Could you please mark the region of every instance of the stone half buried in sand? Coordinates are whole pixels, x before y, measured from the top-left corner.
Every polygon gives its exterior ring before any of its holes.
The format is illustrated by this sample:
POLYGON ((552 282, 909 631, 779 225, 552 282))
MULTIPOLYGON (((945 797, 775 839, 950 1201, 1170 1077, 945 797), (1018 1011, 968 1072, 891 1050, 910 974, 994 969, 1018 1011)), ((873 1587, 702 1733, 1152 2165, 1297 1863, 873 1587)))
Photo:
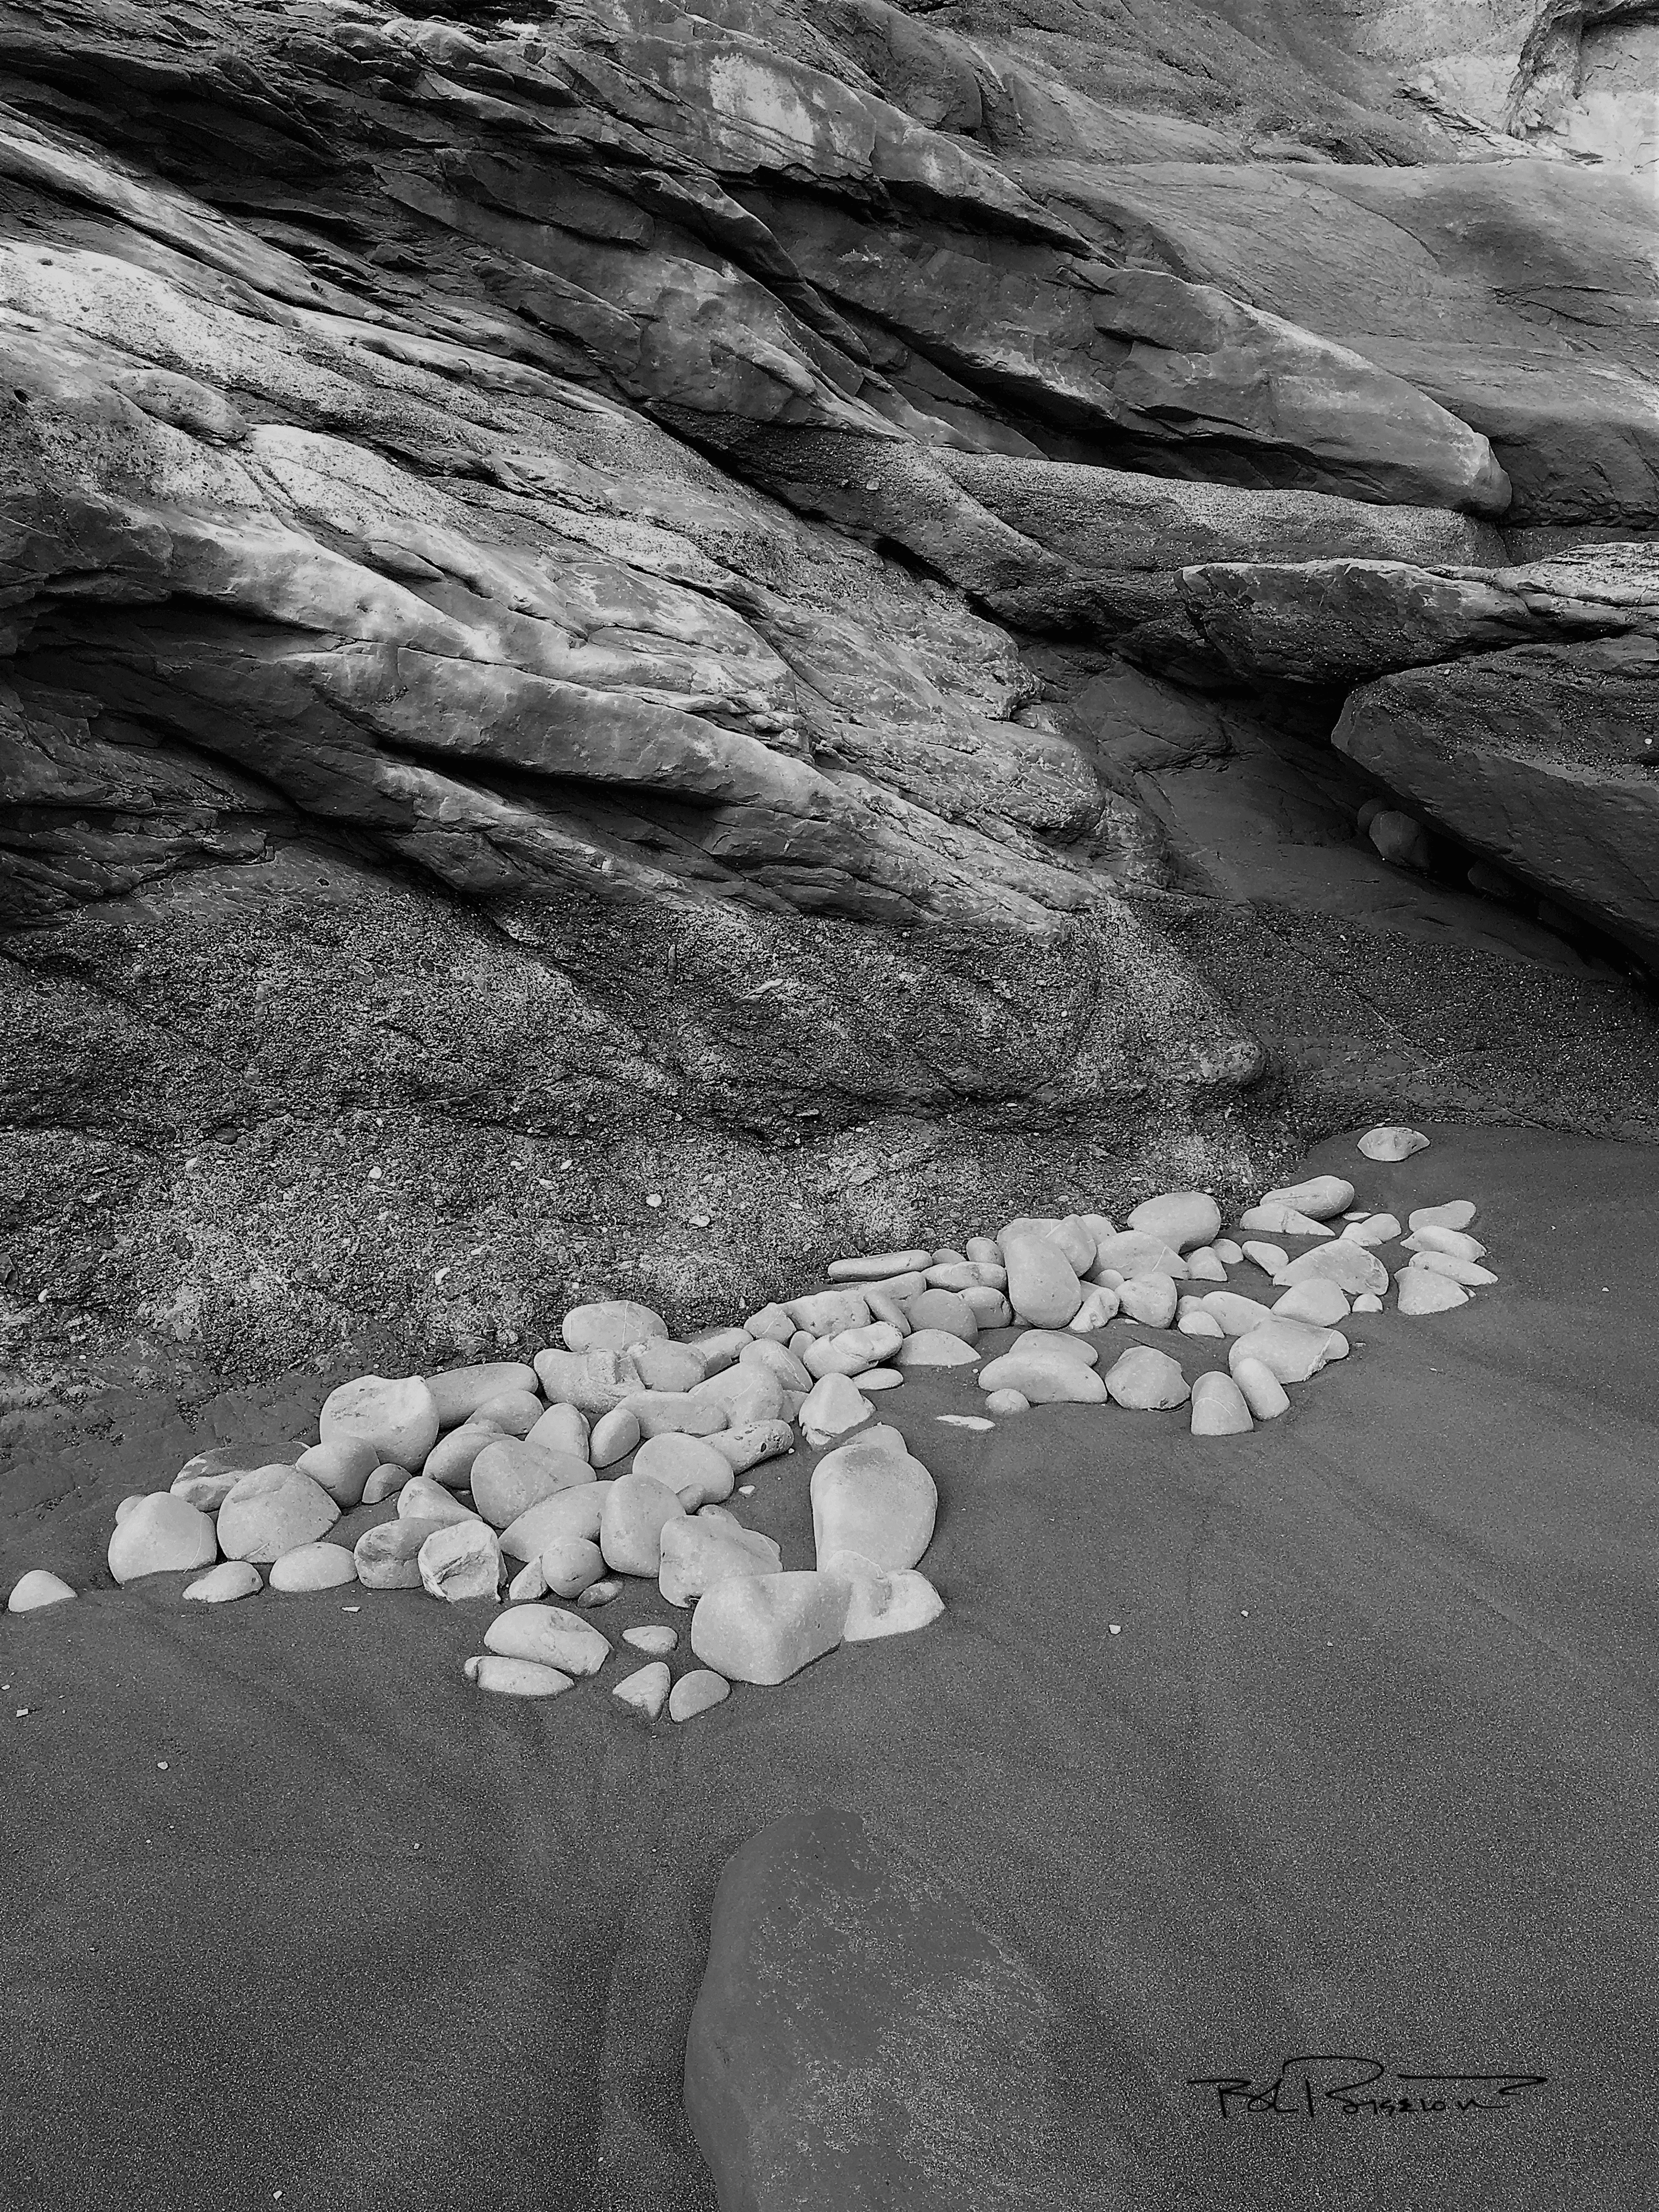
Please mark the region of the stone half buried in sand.
POLYGON ((225 1561, 186 1586, 182 1597, 191 1601, 211 1604, 231 1602, 258 1594, 264 1585, 258 1569, 246 1561, 225 1561))
POLYGON ((1379 1125, 1366 1131, 1358 1140, 1358 1149, 1366 1158, 1381 1163, 1398 1163, 1428 1147, 1430 1139, 1420 1132, 1402 1125, 1379 1125))
POLYGON ((900 1370, 911 1368, 957 1366, 976 1364, 982 1358, 975 1343, 955 1332, 932 1328, 919 1328, 899 1344, 895 1360, 900 1370))
POLYGON ((307 1544, 283 1553, 270 1568, 267 1583, 273 1591, 291 1594, 309 1594, 351 1584, 358 1581, 353 1550, 344 1546, 325 1541, 307 1544))
POLYGON ((15 1615, 40 1610, 76 1599, 76 1593, 68 1583, 48 1570, 36 1569, 26 1571, 13 1587, 7 1601, 7 1610, 15 1615))
POLYGON ((359 1437, 374 1444, 381 1462, 392 1462, 416 1470, 436 1443, 441 1425, 438 1407, 431 1390, 422 1377, 387 1378, 367 1375, 337 1387, 325 1400, 319 1416, 319 1435, 325 1443, 337 1436, 359 1437))
POLYGON ((697 1659, 727 1679, 768 1686, 779 1684, 839 1645, 851 1601, 850 1586, 844 1579, 819 1571, 793 1571, 769 1577, 739 1577, 722 1582, 699 1598, 690 1622, 690 1645, 697 1659))
POLYGON ((558 1668, 574 1678, 597 1673, 611 1655, 611 1640, 589 1620, 556 1607, 527 1603, 515 1605, 495 1617, 484 1634, 487 1651, 558 1668))
POLYGON ((941 1616, 945 1603, 931 1581, 915 1569, 886 1570, 863 1553, 844 1549, 831 1553, 820 1562, 823 1571, 848 1581, 852 1595, 842 1636, 845 1643, 872 1641, 920 1630, 941 1616))
POLYGON ((1009 1389, 1018 1393, 1031 1405, 1055 1402, 1103 1403, 1107 1395, 1103 1381, 1087 1361, 1075 1356, 1075 1352, 1048 1343, 1032 1345, 1024 1338, 1009 1352, 980 1366, 976 1379, 981 1390, 996 1395, 1009 1389))
POLYGON ((659 1718, 670 1695, 672 1671, 665 1662, 653 1661, 626 1676, 613 1686, 612 1695, 650 1722, 659 1718))
POLYGON ((1397 1311, 1409 1317, 1419 1317, 1452 1310, 1468 1302, 1468 1291, 1449 1278, 1429 1270, 1407 1267, 1397 1278, 1397 1311))
POLYGON ((468 1680, 482 1689, 496 1694, 523 1698, 544 1698, 556 1696, 574 1686, 572 1678, 561 1670, 538 1662, 491 1653, 474 1656, 465 1662, 464 1671, 468 1680))
POLYGON ((1366 1292, 1380 1296, 1388 1289, 1389 1276, 1386 1265, 1370 1248, 1339 1237, 1329 1243, 1292 1260, 1273 1278, 1276 1287, 1290 1288, 1312 1281, 1329 1281, 1351 1296, 1366 1292))
POLYGON ((1132 1410, 1169 1410, 1185 1403, 1192 1394, 1180 1364, 1169 1355, 1146 1346, 1135 1346, 1123 1353, 1103 1378, 1106 1393, 1120 1407, 1132 1410))
POLYGON ((1249 1402, 1237 1381, 1231 1376, 1212 1370, 1197 1377, 1191 1389, 1191 1434, 1204 1437, 1224 1436, 1252 1431, 1254 1423, 1249 1402))
POLYGON ((1097 2127, 1054 2085, 1054 2053, 1065 2026, 1060 2006, 1018 1953, 976 1921, 973 1907, 927 1863, 881 1839, 853 1814, 826 1808, 781 1819, 754 1836, 727 1862, 715 1896, 708 1963, 690 2026, 684 2065, 684 2106, 722 2206, 749 2212, 1061 2212, 1108 2201, 1100 2192, 1107 2150, 1097 2127))
POLYGON ((1350 1347, 1347 1340, 1336 1329, 1275 1317, 1234 1340, 1229 1346, 1229 1367, 1237 1378, 1244 1362, 1259 1364, 1282 1383, 1304 1382, 1330 1362, 1346 1356, 1350 1347))
POLYGON ((109 1570, 119 1585, 156 1573, 174 1572, 210 1565, 219 1557, 214 1522, 208 1516, 180 1498, 164 1492, 144 1497, 118 1523, 111 1538, 107 1555, 109 1570))
POLYGON ((933 1534, 938 1508, 938 1490, 929 1470, 910 1453, 899 1431, 881 1424, 853 1442, 828 1454, 813 1470, 810 1486, 816 1553, 821 1567, 830 1553, 843 1549, 855 1552, 889 1571, 913 1568, 924 1554, 933 1534))
POLYGON ((817 1382, 800 1407, 798 1416, 801 1430, 809 1443, 818 1447, 870 1419, 875 1408, 849 1376, 831 1374, 817 1382))
POLYGON ((717 1521, 700 1515, 666 1519, 659 1532, 659 1589, 666 1603, 687 1608, 709 1589, 735 1577, 776 1576, 782 1569, 779 1544, 760 1532, 747 1529, 732 1521, 717 1521))

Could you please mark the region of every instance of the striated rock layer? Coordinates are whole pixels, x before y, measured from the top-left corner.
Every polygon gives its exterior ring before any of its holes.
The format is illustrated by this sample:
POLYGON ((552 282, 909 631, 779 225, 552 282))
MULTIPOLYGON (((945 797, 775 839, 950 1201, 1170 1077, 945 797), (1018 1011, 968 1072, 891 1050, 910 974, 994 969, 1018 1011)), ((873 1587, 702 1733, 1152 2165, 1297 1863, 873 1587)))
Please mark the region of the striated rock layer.
POLYGON ((1654 945, 1644 817, 1653 592, 1640 536, 1659 526, 1651 214, 1633 158, 1594 172, 1551 156, 1550 130, 1445 91, 1466 31, 1401 14, 1388 43, 1281 0, 1242 30, 1197 0, 1053 9, 1041 34, 995 8, 596 0, 532 19, 482 4, 406 16, 374 1, 49 5, 0 14, 0 1108, 8 1136, 0 1289, 16 1390, 115 1357, 272 1367, 381 1330, 416 1364, 532 1344, 562 1301, 629 1285, 692 1316, 819 1244, 890 1243, 1064 1199, 1127 1204, 1155 1182, 1259 1182, 1317 1127, 1389 1113, 1518 1113, 1646 1133, 1650 1025, 1618 968, 1654 945), (1528 726, 1617 693, 1616 761, 1542 783, 1528 726), (1433 879, 1390 870, 1354 826, 1374 797, 1431 817, 1433 879), (1476 899, 1463 880, 1472 860, 1500 863, 1535 908, 1476 899))

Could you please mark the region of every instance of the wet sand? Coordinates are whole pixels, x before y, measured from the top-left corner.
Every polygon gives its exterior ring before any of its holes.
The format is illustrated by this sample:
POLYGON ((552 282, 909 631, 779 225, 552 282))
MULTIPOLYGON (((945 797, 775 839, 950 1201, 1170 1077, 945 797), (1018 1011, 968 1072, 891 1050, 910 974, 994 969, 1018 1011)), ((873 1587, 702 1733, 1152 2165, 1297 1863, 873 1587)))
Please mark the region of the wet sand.
MULTIPOLYGON (((1659 1905, 1653 1878, 1659 1670, 1659 1443, 1647 1291, 1659 1218, 1659 1152, 1521 1132, 1433 1130, 1433 1148, 1395 1168, 1363 1162, 1346 1139, 1311 1155, 1395 1210, 1468 1194, 1504 1282, 1452 1316, 1356 1317, 1352 1357, 1295 1395, 1291 1416, 1243 1439, 1193 1440, 1182 1416, 1048 1407, 976 1435, 933 1418, 981 1407, 963 1370, 910 1384, 883 1402, 939 1481, 941 1525, 927 1564, 950 1609, 934 1630, 834 1655, 779 1691, 744 1690, 687 1729, 640 1724, 594 1683, 543 1706, 480 1697, 459 1673, 482 1629, 475 1609, 368 1591, 186 1607, 180 1577, 115 1591, 100 1558, 118 1497, 165 1483, 204 1436, 134 1404, 123 1443, 17 1460, 3 1478, 0 1583, 48 1565, 84 1592, 72 1607, 0 1622, 0 1832, 5 1875, 0 2203, 196 2207, 546 2207, 574 2212, 706 2212, 714 2197, 678 2105, 680 2057, 720 1867, 744 1836, 787 1811, 841 1804, 929 1860, 1038 1971, 1068 2016, 1049 2093, 1085 2212, 1485 2212, 1650 2205, 1659 2157, 1650 2081, 1659 2055, 1659 1905), (1297 2054, 1369 2056, 1401 2072, 1544 2075, 1498 2112, 1222 2114, 1190 2075, 1270 2079, 1297 2054)), ((810 1565, 804 1456, 757 1471, 751 1516, 810 1565)), ((281 1434, 303 1405, 227 1401, 218 1425, 281 1434)), ((642 1585, 596 1618, 611 1633, 668 1610, 642 1585)), ((1203 1340, 1162 1337, 1192 1373, 1220 1360, 1203 1340)))

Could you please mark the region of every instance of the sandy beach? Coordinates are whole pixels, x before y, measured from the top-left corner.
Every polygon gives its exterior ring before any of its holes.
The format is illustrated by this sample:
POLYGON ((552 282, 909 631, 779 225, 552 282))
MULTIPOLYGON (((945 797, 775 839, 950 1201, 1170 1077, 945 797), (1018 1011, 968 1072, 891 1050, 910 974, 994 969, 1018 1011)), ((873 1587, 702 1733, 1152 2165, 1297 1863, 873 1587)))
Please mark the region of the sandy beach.
MULTIPOLYGON (((0 1582, 50 1565, 82 1593, 74 1605, 0 1622, 0 1820, 6 1875, 0 2199, 19 2207, 552 2208, 552 2212, 707 2212, 715 2201, 679 2105, 681 2056, 720 1866, 747 1834, 784 1813, 832 1803, 927 1858, 1049 1985, 1065 2015, 1045 2115, 1085 2212, 1559 2212, 1650 2205, 1659 2156, 1650 2076, 1659 2058, 1659 1908, 1651 1872, 1659 1642, 1650 1274, 1659 1218, 1659 1154, 1583 1139, 1430 1127, 1431 1148, 1396 1167, 1360 1161, 1349 1135, 1312 1153, 1380 1208, 1472 1197, 1502 1283, 1450 1316, 1353 1317, 1352 1357, 1294 1393, 1291 1415, 1242 1438, 1193 1439, 1183 1416, 1047 1407, 978 1434, 935 1417, 981 1410, 970 1370, 912 1381, 881 1404, 937 1477, 942 1510, 927 1568, 948 1604, 937 1627, 836 1653, 778 1690, 745 1689, 688 1728, 637 1723, 595 1682, 544 1706, 480 1696, 460 1674, 483 1632, 477 1609, 356 1589, 201 1609, 180 1602, 181 1576, 115 1589, 101 1558, 118 1498, 164 1484, 210 1435, 164 1407, 129 1406, 119 1431, 13 1461, 0 1490, 0 1582), (1498 2109, 1424 2115, 1224 2112, 1194 2076, 1271 2081, 1288 2059, 1368 2057, 1400 2073, 1545 2076, 1498 2109)), ((749 1516, 810 1565, 805 1453, 758 1469, 749 1516)), ((308 1407, 296 1390, 220 1405, 229 1433, 305 1435, 308 1407)), ((595 1617, 609 1634, 669 1612, 648 1583, 595 1617)), ((1213 1343, 1160 1335, 1191 1375, 1222 1362, 1213 1343)))

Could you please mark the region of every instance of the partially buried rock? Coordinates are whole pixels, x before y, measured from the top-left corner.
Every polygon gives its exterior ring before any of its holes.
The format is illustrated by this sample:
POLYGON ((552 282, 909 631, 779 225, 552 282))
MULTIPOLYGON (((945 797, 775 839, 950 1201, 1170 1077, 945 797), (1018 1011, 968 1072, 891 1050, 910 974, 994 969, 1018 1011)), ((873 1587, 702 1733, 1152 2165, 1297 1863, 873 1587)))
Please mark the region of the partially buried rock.
POLYGON ((536 1387, 535 1370, 524 1363, 514 1361, 481 1364, 428 1375, 425 1380, 437 1411, 441 1426, 447 1430, 470 1419, 489 1401, 506 1392, 532 1392, 536 1387))
POLYGON ((1409 1267, 1402 1270, 1397 1279, 1397 1310, 1401 1315, 1418 1317, 1452 1310, 1468 1302, 1468 1292, 1462 1285, 1444 1276, 1428 1270, 1409 1267))
POLYGON ((392 1378, 368 1376, 354 1379, 334 1390, 325 1401, 319 1421, 322 1441, 342 1436, 360 1437, 375 1446, 379 1461, 393 1461, 413 1470, 420 1468, 437 1439, 441 1425, 437 1404, 425 1380, 418 1376, 392 1378))
POLYGON ((296 1470, 319 1484, 344 1512, 362 1503, 368 1479, 380 1462, 376 1445, 367 1438, 342 1435, 305 1449, 295 1461, 296 1470))
POLYGON ((833 1374, 818 1382, 799 1408, 799 1422, 803 1432, 811 1443, 819 1446, 871 1418, 874 1408, 849 1377, 833 1374))
POLYGON ((420 1519, 397 1519, 368 1529, 358 1540, 352 1551, 358 1579, 364 1588, 378 1590, 421 1588, 419 1554, 425 1542, 441 1529, 455 1524, 420 1519))
POLYGON ((530 1661, 488 1654, 467 1659, 463 1668, 467 1678, 481 1689, 497 1694, 525 1698, 554 1697, 574 1686, 572 1678, 559 1669, 530 1661))
POLYGON ((1351 1295, 1366 1291, 1380 1295, 1388 1289, 1389 1270, 1376 1253, 1363 1245, 1339 1238, 1289 1262, 1273 1279, 1277 1286, 1290 1287, 1317 1279, 1333 1282, 1351 1295))
POLYGON ((1274 1303, 1272 1311, 1279 1317, 1297 1319, 1318 1325, 1331 1326, 1346 1318, 1351 1310, 1348 1298, 1336 1283, 1328 1279, 1309 1279, 1285 1290, 1274 1303))
POLYGON ((1168 1355, 1146 1346, 1137 1346, 1124 1352, 1103 1377, 1104 1390, 1118 1406, 1133 1410, 1167 1410, 1186 1402, 1191 1394, 1181 1366, 1168 1355))
POLYGON ((537 1604, 520 1604, 506 1610, 492 1620, 483 1637, 487 1650, 493 1653, 554 1667, 575 1678, 597 1674, 611 1654, 611 1640, 590 1622, 559 1607, 537 1604))
POLYGON ((1480 1261, 1486 1255, 1487 1246, 1464 1232, 1434 1224, 1424 1224, 1405 1239, 1405 1249, 1413 1252, 1437 1251, 1472 1262, 1480 1261))
POLYGON ((355 1583, 357 1577, 353 1551, 337 1543, 318 1542, 304 1545, 282 1555, 270 1567, 268 1580, 271 1590, 292 1594, 316 1592, 355 1583))
POLYGON ((222 1504, 218 1518, 218 1546, 225 1557, 270 1564, 289 1551, 321 1538, 339 1517, 339 1507, 325 1491, 295 1468, 275 1466, 254 1471, 242 1479, 222 1504))
POLYGON ((1192 1387, 1191 1433, 1196 1436, 1222 1436, 1249 1431, 1255 1427, 1249 1406, 1235 1377, 1211 1370, 1199 1376, 1192 1387))
POLYGON ((1355 1313, 1361 1314, 1381 1312, 1383 1309, 1383 1301, 1380 1297, 1369 1293, 1362 1293, 1354 1299, 1352 1310, 1355 1313))
POLYGON ((1190 1191, 1161 1195, 1144 1201, 1133 1209, 1126 1218, 1128 1230, 1152 1237, 1179 1251, 1209 1244, 1222 1227, 1220 1211, 1212 1197, 1204 1192, 1190 1191))
POLYGON ((1467 1286, 1490 1286, 1499 1279, 1494 1272, 1477 1263, 1462 1260, 1445 1253, 1433 1250, 1420 1250, 1414 1253, 1404 1273, 1425 1272, 1441 1275, 1453 1283, 1467 1286))
POLYGON ((479 1454, 471 1468, 471 1490, 478 1513, 495 1528, 503 1530, 534 1506, 564 1490, 592 1484, 594 1471, 586 1460, 545 1450, 517 1438, 500 1438, 479 1454))
POLYGON ((1399 1163, 1427 1147, 1429 1140, 1422 1133, 1401 1125, 1380 1125, 1368 1130, 1358 1139, 1358 1148, 1368 1159, 1385 1163, 1399 1163))
POLYGON ((203 1511, 215 1514, 241 1477, 257 1468, 273 1464, 295 1465, 307 1448, 297 1443, 278 1440, 269 1443, 245 1443, 210 1448, 192 1456, 173 1478, 170 1492, 203 1511))
POLYGON ((1233 1366, 1233 1376, 1255 1419, 1274 1419, 1287 1411, 1290 1403, 1287 1393, 1276 1375, 1259 1359, 1244 1357, 1233 1366))
POLYGON ((1107 1394, 1103 1378, 1086 1362, 1048 1344, 1031 1348, 1024 1339, 1012 1351, 981 1366, 976 1377, 981 1389, 994 1396, 1009 1389, 1020 1394, 1030 1405, 1055 1402, 1104 1403, 1107 1394))
POLYGON ((859 1389, 866 1395, 872 1391, 879 1392, 902 1385, 906 1377, 898 1368, 878 1368, 864 1371, 857 1379, 859 1389))
POLYGON ((620 1578, 607 1577, 583 1591, 576 1601, 582 1609, 596 1608, 611 1603, 621 1594, 623 1585, 620 1578))
POLYGON ((1320 1175, 1294 1185, 1267 1191, 1261 1202, 1265 1206, 1279 1206, 1322 1222, 1340 1214, 1353 1205, 1355 1194, 1353 1183, 1334 1175, 1320 1175))
POLYGON ((1030 1410, 1032 1402, 1021 1390, 1006 1388, 992 1391, 986 1399, 987 1412, 1000 1416, 1012 1415, 1030 1410))
POLYGON ((722 1581, 739 1576, 770 1576, 781 1571, 781 1551, 775 1540, 730 1521, 715 1521, 699 1516, 665 1520, 659 1533, 659 1587, 665 1601, 681 1608, 693 1604, 703 1593, 722 1581))
POLYGON ((612 1695, 648 1720, 654 1722, 660 1715, 670 1694, 671 1677, 669 1667, 663 1662, 652 1662, 615 1684, 612 1695))
POLYGON ((932 1474, 909 1451, 899 1431, 882 1424, 852 1443, 828 1454, 814 1470, 810 1485, 816 1553, 821 1567, 829 1553, 850 1549, 887 1570, 913 1568, 923 1555, 934 1532, 939 1496, 932 1474))
POLYGON ((731 1495, 735 1485, 735 1472, 728 1458, 702 1438, 672 1433, 646 1440, 635 1454, 631 1472, 652 1475, 673 1489, 688 1514, 704 1504, 721 1501, 731 1495))
POLYGON ((541 1583, 540 1589, 520 1589, 516 1580, 510 1593, 517 1601, 548 1593, 564 1599, 579 1600, 584 1592, 605 1577, 605 1559, 596 1540, 568 1535, 551 1542, 534 1564, 541 1583))
POLYGON ((624 1631, 623 1640, 634 1648, 655 1657, 665 1657, 676 1649, 678 1642, 678 1632, 665 1624, 637 1626, 624 1631))
POLYGON ((690 1671, 675 1682, 669 1696, 668 1710, 671 1721, 679 1723, 689 1722, 723 1702, 730 1695, 730 1686, 724 1677, 706 1668, 690 1671))
POLYGON ((258 1568, 245 1561, 228 1561, 220 1565, 186 1586, 182 1595, 188 1601, 210 1604, 230 1602, 258 1594, 264 1585, 258 1568))
POLYGON ((429 1595, 452 1602, 480 1600, 496 1601, 501 1577, 501 1557, 495 1531, 480 1521, 441 1528, 429 1534, 418 1552, 420 1580, 429 1595))
POLYGON ((1413 1233, 1430 1226, 1439 1226, 1459 1231, 1467 1230, 1475 1217, 1477 1209, 1474 1202, 1463 1199, 1438 1205, 1419 1208, 1410 1212, 1407 1226, 1413 1233))
POLYGON ((17 1614, 40 1610, 74 1599, 77 1594, 68 1583, 49 1571, 36 1569, 26 1571, 11 1589, 8 1601, 8 1611, 17 1614))
POLYGON ((611 1466, 635 1449, 641 1440, 641 1429, 636 1415, 624 1406, 618 1406, 599 1418, 592 1426, 588 1442, 588 1455, 591 1464, 598 1469, 611 1466))
POLYGON ((958 1333, 919 1328, 902 1341, 896 1352, 896 1364, 901 1370, 920 1367, 954 1366, 976 1364, 981 1356, 974 1342, 958 1333))
POLYGON ((1349 1347, 1346 1339, 1334 1329, 1274 1316, 1261 1326, 1235 1340, 1229 1349, 1229 1365, 1237 1380, 1242 1361, 1259 1362, 1283 1383, 1305 1382, 1331 1361, 1346 1356, 1349 1347))
POLYGON ((857 1551, 842 1549, 820 1560, 822 1570, 848 1581, 852 1593, 843 1631, 844 1643, 873 1640, 920 1630, 939 1618, 945 1609, 943 1601, 930 1580, 914 1569, 889 1570, 857 1551))
POLYGON ((607 1565, 616 1572, 656 1578, 660 1568, 662 1525, 684 1512, 677 1493, 667 1485, 647 1474, 631 1473, 611 1483, 600 1516, 599 1541, 607 1565))
POLYGON ((851 1598, 850 1585, 842 1578, 815 1571, 783 1573, 772 1577, 732 1578, 716 1585, 698 1600, 690 1630, 691 1650, 699 1659, 727 1679, 763 1685, 779 1684, 840 1644, 851 1598))
POLYGON ((1070 1321, 1082 1303, 1083 1291, 1077 1273, 1063 1251, 1050 1238, 1036 1234, 1010 1236, 1003 1247, 1008 1275, 1006 1296, 1018 1317, 1040 1326, 1060 1328, 1070 1321))
POLYGON ((572 1352, 583 1353, 596 1350, 623 1352, 631 1346, 670 1334, 666 1323, 654 1310, 631 1300, 614 1300, 579 1305, 565 1316, 561 1332, 565 1345, 572 1352))

